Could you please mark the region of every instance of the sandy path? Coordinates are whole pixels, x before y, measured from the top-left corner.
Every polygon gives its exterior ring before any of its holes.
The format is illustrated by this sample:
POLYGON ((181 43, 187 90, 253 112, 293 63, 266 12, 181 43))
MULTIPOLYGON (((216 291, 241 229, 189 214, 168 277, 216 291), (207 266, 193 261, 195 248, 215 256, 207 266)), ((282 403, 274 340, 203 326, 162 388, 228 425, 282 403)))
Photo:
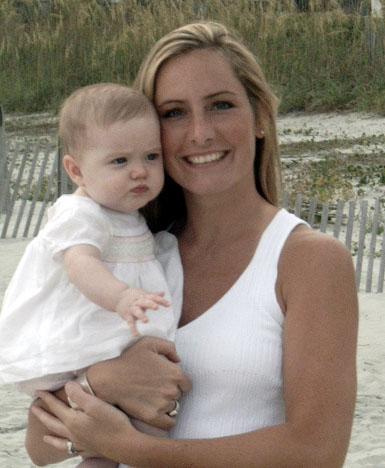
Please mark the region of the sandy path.
MULTIPOLYGON (((385 348, 384 344, 385 330, 385 294, 360 294, 360 320, 358 366, 359 376, 358 397, 352 439, 347 459, 344 468, 357 468, 362 467, 385 468, 385 348)), ((35 466, 29 461, 23 446, 27 408, 30 399, 15 392, 12 387, 4 386, 0 388, 1 409, 0 416, 0 468, 22 468, 35 466)), ((0 240, 0 295, 1 297, 27 242, 18 240, 0 240)), ((70 467, 76 466, 75 459, 55 466, 70 467)))

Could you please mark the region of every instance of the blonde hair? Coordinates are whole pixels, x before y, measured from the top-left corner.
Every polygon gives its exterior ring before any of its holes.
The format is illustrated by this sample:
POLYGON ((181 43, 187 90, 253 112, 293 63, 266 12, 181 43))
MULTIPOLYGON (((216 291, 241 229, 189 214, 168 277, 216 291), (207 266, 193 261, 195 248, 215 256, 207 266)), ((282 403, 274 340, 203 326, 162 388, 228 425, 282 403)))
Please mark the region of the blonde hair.
POLYGON ((274 205, 278 205, 281 183, 281 175, 276 123, 278 100, 270 88, 261 69, 254 56, 240 40, 224 26, 218 23, 210 22, 200 22, 183 26, 167 34, 154 45, 142 64, 135 82, 134 86, 141 91, 152 100, 154 100, 157 76, 162 66, 171 59, 198 49, 211 49, 219 52, 226 58, 233 69, 235 74, 244 87, 255 115, 258 127, 264 131, 264 139, 256 139, 256 153, 254 169, 257 191, 268 201, 274 205))
POLYGON ((140 92, 126 86, 112 83, 99 83, 80 88, 73 92, 63 103, 59 115, 59 135, 64 154, 69 154, 74 155, 78 154, 86 143, 87 131, 91 125, 103 128, 120 121, 124 122, 136 117, 141 117, 155 112, 154 108, 150 100, 140 92))

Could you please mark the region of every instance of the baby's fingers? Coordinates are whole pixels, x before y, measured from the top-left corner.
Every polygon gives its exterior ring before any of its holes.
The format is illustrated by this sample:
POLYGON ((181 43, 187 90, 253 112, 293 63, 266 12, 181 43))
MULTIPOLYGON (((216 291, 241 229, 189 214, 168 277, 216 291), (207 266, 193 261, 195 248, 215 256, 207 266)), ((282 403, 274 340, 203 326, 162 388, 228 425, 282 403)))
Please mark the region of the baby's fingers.
POLYGON ((147 323, 149 320, 145 313, 145 309, 150 307, 142 306, 142 302, 144 301, 141 301, 141 303, 130 308, 130 312, 134 320, 139 320, 145 323, 147 323))
POLYGON ((136 319, 133 315, 132 313, 132 309, 131 307, 129 314, 128 312, 124 314, 121 315, 122 317, 127 323, 131 333, 134 337, 136 337, 140 335, 137 329, 136 324, 136 319))
MULTIPOLYGON (((143 311, 147 309, 156 310, 160 307, 159 306, 153 299, 151 299, 149 295, 145 295, 147 296, 139 298, 135 301, 135 305, 131 307, 131 311, 135 309, 136 310, 138 306, 142 311, 143 311)), ((135 316, 136 316, 136 312, 135 311, 135 316)))
POLYGON ((147 297, 154 302, 159 305, 162 305, 166 307, 168 307, 172 304, 164 297, 164 293, 155 293, 147 295, 149 296, 147 297))
POLYGON ((166 307, 170 307, 171 303, 170 301, 169 301, 165 298, 157 294, 152 294, 151 297, 152 300, 158 304, 166 307))

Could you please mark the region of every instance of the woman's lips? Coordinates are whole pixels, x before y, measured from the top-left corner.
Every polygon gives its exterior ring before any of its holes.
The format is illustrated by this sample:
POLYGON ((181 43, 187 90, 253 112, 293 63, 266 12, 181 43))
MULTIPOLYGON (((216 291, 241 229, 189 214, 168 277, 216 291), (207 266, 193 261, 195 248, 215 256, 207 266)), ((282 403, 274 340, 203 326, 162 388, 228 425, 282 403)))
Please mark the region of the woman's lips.
POLYGON ((184 158, 189 164, 194 165, 202 165, 222 160, 226 155, 228 151, 221 151, 219 152, 215 152, 209 153, 202 155, 194 155, 188 156, 184 158))

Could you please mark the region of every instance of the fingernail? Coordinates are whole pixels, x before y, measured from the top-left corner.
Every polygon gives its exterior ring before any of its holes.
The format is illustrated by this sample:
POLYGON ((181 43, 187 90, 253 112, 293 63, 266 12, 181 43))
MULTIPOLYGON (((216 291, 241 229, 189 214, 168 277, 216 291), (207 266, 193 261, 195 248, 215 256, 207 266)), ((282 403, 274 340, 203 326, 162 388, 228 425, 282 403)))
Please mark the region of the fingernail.
POLYGON ((74 409, 78 409, 79 407, 74 401, 70 399, 71 398, 67 396, 68 403, 71 408, 74 409))

